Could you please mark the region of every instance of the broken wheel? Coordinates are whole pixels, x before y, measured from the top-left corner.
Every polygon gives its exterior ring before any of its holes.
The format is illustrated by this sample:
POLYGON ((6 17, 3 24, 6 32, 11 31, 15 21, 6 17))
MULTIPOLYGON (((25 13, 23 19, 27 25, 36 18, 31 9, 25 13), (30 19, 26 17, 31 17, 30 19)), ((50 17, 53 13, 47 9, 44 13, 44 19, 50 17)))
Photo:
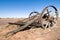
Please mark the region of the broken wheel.
POLYGON ((45 28, 54 26, 55 23, 58 23, 56 22, 58 18, 58 11, 55 6, 50 5, 50 6, 45 7, 42 12, 41 15, 42 23, 42 27, 45 28), (52 10, 52 8, 53 8, 53 9, 52 10))

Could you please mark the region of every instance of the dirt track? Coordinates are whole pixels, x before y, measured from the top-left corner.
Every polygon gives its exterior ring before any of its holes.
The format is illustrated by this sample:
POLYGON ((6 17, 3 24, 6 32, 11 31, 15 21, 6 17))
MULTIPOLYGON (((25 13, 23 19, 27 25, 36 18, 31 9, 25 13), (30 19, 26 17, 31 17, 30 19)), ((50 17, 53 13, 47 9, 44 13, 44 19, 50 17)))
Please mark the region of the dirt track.
MULTIPOLYGON (((16 25, 12 25, 6 28, 4 28, 3 26, 7 26, 8 25, 7 23, 4 24, 4 22, 6 22, 6 20, 7 20, 8 23, 9 21, 12 22, 12 20, 10 21, 10 19, 8 20, 7 19, 2 19, 0 20, 0 27, 3 27, 3 28, 0 28, 0 40, 58 40, 60 38, 60 17, 57 24, 57 26, 55 26, 53 29, 46 29, 46 30, 44 30, 40 28, 36 28, 36 29, 30 29, 30 30, 22 31, 15 34, 16 34, 6 38, 5 36, 2 35, 6 34, 9 31, 13 30, 17 28, 16 25), (3 21, 2 20, 3 20, 3 21), (5 20, 5 21, 4 20, 5 20)), ((13 19, 13 22, 18 21, 16 20, 14 21, 13 19)))

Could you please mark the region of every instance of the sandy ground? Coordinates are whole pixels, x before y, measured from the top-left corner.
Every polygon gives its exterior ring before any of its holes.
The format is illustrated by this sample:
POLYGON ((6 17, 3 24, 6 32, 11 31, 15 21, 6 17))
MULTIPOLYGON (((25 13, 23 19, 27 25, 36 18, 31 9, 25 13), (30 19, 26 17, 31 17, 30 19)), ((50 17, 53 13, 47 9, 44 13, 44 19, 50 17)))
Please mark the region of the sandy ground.
POLYGON ((46 30, 40 29, 42 28, 37 28, 24 31, 19 32, 11 36, 7 37, 4 36, 6 33, 12 30, 17 29, 17 26, 16 25, 12 25, 8 27, 6 27, 8 24, 8 22, 15 22, 19 20, 22 20, 20 19, 12 19, 14 18, 10 19, 9 18, 7 19, 3 19, 5 18, 1 19, 0 20, 0 40, 56 40, 60 39, 60 17, 58 20, 57 26, 56 26, 52 28, 47 28, 46 30))

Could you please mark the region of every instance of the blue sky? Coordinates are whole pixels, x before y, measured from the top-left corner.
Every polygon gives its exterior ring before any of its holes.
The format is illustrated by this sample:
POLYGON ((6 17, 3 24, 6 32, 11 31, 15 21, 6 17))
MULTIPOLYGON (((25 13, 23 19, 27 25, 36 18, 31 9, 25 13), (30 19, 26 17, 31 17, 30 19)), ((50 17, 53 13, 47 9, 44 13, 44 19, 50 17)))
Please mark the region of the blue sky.
MULTIPOLYGON (((44 7, 48 6, 48 5, 53 5, 57 7, 58 11, 60 11, 60 0, 0 0, 0 17, 2 17, 2 18, 7 18, 7 17, 13 18, 14 17, 14 18, 28 17, 28 16, 32 11, 38 11, 38 12, 41 12, 44 7)), ((60 12, 59 13, 60 13, 60 12)), ((60 14, 59 15, 60 15, 60 14)))

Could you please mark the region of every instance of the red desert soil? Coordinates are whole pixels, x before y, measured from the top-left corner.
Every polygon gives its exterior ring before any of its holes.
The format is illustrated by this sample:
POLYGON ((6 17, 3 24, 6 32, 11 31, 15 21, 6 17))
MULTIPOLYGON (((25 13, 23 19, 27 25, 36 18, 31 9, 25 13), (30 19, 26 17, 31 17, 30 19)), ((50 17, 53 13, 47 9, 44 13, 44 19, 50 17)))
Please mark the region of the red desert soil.
POLYGON ((12 25, 8 27, 6 27, 8 24, 8 22, 17 22, 18 20, 22 20, 20 21, 24 20, 22 19, 17 18, 19 19, 14 18, 16 19, 12 18, 8 19, 10 18, 3 18, 1 19, 0 20, 0 40, 58 40, 60 37, 60 17, 58 20, 57 26, 54 27, 50 29, 48 27, 46 30, 40 29, 42 28, 37 28, 24 31, 19 32, 11 36, 7 37, 6 37, 3 35, 10 31, 16 29, 18 27, 16 25, 12 25))

